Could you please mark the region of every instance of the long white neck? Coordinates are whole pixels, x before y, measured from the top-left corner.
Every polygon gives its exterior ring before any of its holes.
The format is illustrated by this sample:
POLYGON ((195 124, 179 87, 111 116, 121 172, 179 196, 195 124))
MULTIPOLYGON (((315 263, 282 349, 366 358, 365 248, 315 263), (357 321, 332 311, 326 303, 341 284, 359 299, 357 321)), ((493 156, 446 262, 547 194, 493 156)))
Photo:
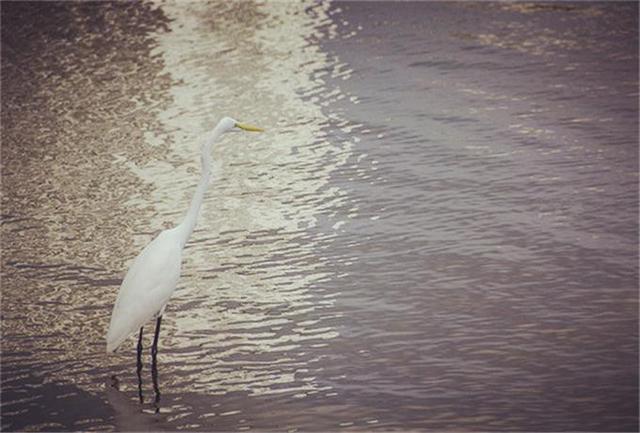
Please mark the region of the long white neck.
POLYGON ((223 132, 220 128, 216 127, 209 135, 202 146, 201 155, 202 175, 190 204, 189 208, 183 221, 175 228, 178 232, 180 237, 183 248, 194 229, 204 196, 209 184, 211 176, 211 150, 212 146, 219 138, 223 132))

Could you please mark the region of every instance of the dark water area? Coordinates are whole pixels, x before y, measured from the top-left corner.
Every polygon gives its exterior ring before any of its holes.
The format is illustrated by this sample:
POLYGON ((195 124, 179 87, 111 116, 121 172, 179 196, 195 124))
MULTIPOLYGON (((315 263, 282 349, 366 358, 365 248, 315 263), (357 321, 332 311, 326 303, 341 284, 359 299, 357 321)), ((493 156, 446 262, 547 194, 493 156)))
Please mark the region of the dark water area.
POLYGON ((387 431, 638 431, 638 4, 634 2, 549 2, 541 3, 391 2, 264 3, 247 2, 2 3, 2 280, 1 425, 3 431, 177 431, 387 431), (149 364, 143 368, 144 404, 139 404, 133 336, 115 356, 104 353, 106 328, 120 282, 131 260, 157 231, 179 223, 198 181, 201 137, 225 114, 266 127, 264 135, 230 134, 214 148, 215 175, 196 228, 184 252, 183 276, 164 316, 159 358, 160 404, 156 414, 149 364))

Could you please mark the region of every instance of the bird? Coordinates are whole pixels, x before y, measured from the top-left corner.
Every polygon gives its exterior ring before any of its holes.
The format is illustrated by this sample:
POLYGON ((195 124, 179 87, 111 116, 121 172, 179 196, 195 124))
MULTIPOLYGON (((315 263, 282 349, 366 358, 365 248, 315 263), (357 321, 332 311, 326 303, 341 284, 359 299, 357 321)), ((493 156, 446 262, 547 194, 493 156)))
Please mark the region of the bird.
MULTIPOLYGON (((211 176, 211 147, 225 132, 241 130, 255 132, 263 132, 262 128, 239 122, 229 117, 223 117, 207 135, 201 147, 201 158, 202 174, 184 219, 174 227, 161 232, 149 243, 144 248, 133 261, 122 282, 112 312, 109 326, 106 336, 106 353, 114 353, 133 333, 138 332, 138 378, 140 379, 143 328, 145 324, 155 318, 156 322, 152 350, 152 368, 156 367, 156 359, 161 320, 167 304, 174 292, 180 278, 183 250, 194 228, 211 176)), ((142 396, 139 381, 140 399, 142 403, 142 396)))

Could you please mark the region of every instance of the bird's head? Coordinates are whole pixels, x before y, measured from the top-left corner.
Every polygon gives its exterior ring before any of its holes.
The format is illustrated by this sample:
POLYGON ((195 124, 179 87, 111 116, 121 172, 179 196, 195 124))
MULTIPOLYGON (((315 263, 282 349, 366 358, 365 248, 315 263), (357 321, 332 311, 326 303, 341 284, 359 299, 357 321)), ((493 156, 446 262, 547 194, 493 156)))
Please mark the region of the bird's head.
POLYGON ((263 132, 263 129, 246 123, 239 122, 232 118, 228 117, 223 117, 219 122, 216 128, 217 129, 221 130, 221 132, 237 131, 241 130, 253 132, 263 132))

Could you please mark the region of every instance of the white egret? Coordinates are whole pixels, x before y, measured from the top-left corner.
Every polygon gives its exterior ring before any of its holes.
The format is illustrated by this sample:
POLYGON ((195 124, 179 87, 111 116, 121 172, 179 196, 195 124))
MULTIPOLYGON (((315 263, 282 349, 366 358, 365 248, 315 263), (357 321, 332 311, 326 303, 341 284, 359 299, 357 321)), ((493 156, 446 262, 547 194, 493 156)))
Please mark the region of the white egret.
POLYGON ((143 325, 155 317, 156 321, 155 333, 152 347, 153 367, 155 366, 160 325, 165 306, 174 292, 180 276, 182 252, 195 226, 198 214, 211 177, 211 147, 224 133, 238 128, 247 131, 261 132, 260 128, 236 121, 225 116, 208 135, 201 150, 202 175, 183 221, 173 228, 163 231, 145 247, 135 259, 121 284, 113 310, 106 338, 107 343, 106 352, 113 352, 131 335, 139 330, 138 345, 138 375, 140 377, 143 325))

